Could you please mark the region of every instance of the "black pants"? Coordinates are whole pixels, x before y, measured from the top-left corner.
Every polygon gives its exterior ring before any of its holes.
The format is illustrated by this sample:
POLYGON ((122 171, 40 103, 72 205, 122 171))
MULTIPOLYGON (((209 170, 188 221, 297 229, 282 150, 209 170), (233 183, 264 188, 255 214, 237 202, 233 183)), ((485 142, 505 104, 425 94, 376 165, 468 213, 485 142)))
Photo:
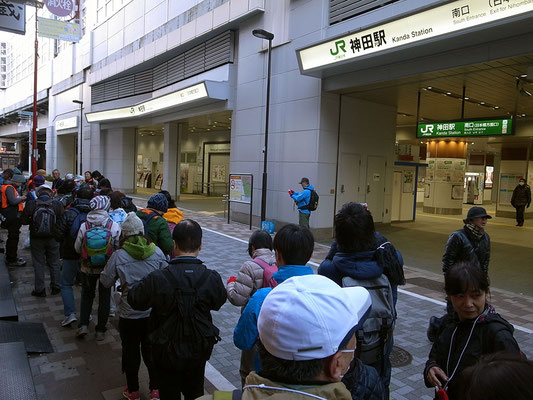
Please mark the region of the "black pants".
POLYGON ((186 369, 178 370, 155 369, 159 380, 159 392, 161 400, 179 400, 182 393, 185 400, 193 400, 204 395, 204 377, 206 360, 190 362, 186 369))
POLYGON ((152 364, 148 338, 148 322, 149 318, 133 319, 119 318, 119 328, 122 345, 122 372, 125 373, 129 392, 134 392, 139 390, 139 383, 138 374, 140 366, 142 352, 142 358, 147 368, 149 376, 149 390, 158 389, 158 385, 156 375, 152 364))
POLYGON ((3 228, 7 229, 8 233, 5 250, 6 251, 5 258, 8 263, 12 262, 16 262, 18 259, 17 252, 19 240, 21 223, 19 218, 13 218, 5 221, 2 225, 3 228))
POLYGON ((516 207, 515 205, 516 211, 516 220, 519 225, 523 225, 524 221, 524 217, 525 205, 517 205, 516 207))

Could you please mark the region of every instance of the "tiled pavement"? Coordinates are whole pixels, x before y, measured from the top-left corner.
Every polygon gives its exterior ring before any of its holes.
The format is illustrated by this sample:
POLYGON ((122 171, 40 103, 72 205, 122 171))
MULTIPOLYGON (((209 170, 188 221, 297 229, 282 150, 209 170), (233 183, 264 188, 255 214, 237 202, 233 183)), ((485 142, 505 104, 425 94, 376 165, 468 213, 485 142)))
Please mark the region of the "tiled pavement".
MULTIPOLYGON (((120 340, 117 329, 118 319, 111 319, 106 339, 102 342, 95 342, 91 334, 84 340, 75 340, 75 328, 62 328, 58 325, 63 317, 61 296, 48 296, 45 300, 29 297, 33 283, 33 269, 29 266, 9 270, 13 279, 17 305, 22 321, 43 321, 54 347, 55 353, 31 356, 30 361, 40 399, 120 399, 122 386, 125 380, 120 371, 120 340)), ((431 399, 432 392, 424 387, 421 374, 430 346, 424 334, 430 315, 441 315, 443 306, 424 299, 428 297, 440 301, 443 296, 440 288, 441 276, 407 267, 406 272, 409 284, 402 288, 407 292, 400 293, 398 304, 398 323, 395 332, 395 345, 405 350, 413 357, 408 365, 393 369, 391 395, 392 399, 431 399)), ((199 257, 210 267, 218 270, 224 280, 236 272, 244 260, 248 258, 246 243, 250 233, 247 226, 235 223, 228 225, 220 218, 200 213, 185 212, 187 216, 194 218, 205 228, 203 249, 199 257)), ((227 302, 218 313, 214 313, 214 321, 221 331, 222 342, 216 345, 210 363, 222 376, 227 385, 239 386, 239 352, 232 344, 232 332, 239 315, 239 309, 227 302)), ((492 302, 500 313, 510 321, 523 327, 533 329, 533 299, 492 289, 492 302)), ((523 351, 527 354, 533 354, 533 335, 518 330, 515 335, 523 351)), ((328 248, 317 244, 312 262, 321 262, 328 248)), ((141 374, 141 385, 145 400, 147 391, 146 372, 143 367, 141 374)), ((219 387, 221 380, 213 380, 214 374, 205 374, 219 387)), ((214 386, 206 379, 206 391, 211 392, 214 386)), ((29 252, 23 249, 20 254, 29 260, 29 252)), ((75 291, 79 305, 79 287, 75 291)))

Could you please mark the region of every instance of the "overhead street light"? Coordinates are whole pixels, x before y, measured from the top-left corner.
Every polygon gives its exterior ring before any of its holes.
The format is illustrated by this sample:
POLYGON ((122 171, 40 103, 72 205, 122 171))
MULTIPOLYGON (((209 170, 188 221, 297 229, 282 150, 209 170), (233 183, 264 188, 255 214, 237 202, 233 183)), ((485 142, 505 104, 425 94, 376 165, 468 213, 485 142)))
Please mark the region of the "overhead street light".
POLYGON ((265 136, 264 149, 263 168, 262 187, 261 210, 261 223, 266 220, 266 209, 267 187, 267 164, 268 144, 269 122, 270 85, 271 77, 271 63, 272 41, 274 38, 274 34, 263 29, 253 29, 252 34, 256 37, 264 40, 268 40, 268 59, 267 80, 265 122, 265 136))

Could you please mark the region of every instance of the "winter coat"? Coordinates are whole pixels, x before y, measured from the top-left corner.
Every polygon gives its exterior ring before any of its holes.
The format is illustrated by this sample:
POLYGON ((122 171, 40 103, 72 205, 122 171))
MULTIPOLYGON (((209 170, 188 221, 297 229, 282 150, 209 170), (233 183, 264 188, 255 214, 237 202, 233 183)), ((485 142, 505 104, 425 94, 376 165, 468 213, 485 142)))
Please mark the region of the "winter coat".
MULTIPOLYGON (((254 345, 258 338, 257 320, 264 300, 273 288, 263 288, 256 291, 254 295, 250 298, 239 319, 233 335, 234 343, 240 350, 250 350, 254 345)), ((312 268, 308 266, 292 265, 280 266, 278 271, 272 276, 279 285, 286 280, 294 276, 310 275, 314 274, 312 268)))
MULTIPOLYGON (((127 299, 132 308, 136 310, 146 310, 151 309, 149 324, 149 331, 153 332, 164 323, 169 315, 176 310, 175 297, 175 287, 165 274, 172 274, 176 280, 186 286, 192 287, 202 276, 206 268, 202 261, 194 257, 178 257, 170 261, 167 268, 155 271, 146 276, 137 284, 130 288, 127 299)), ((214 270, 208 270, 209 274, 207 279, 197 290, 197 305, 199 310, 208 320, 212 322, 211 311, 218 311, 226 301, 226 292, 220 275, 214 270)))
POLYGON ((513 207, 521 206, 525 206, 529 207, 531 202, 531 191, 529 185, 526 184, 522 186, 521 185, 517 185, 513 192, 511 203, 513 207))
POLYGON ((359 400, 381 400, 388 399, 381 379, 376 369, 365 364, 355 357, 352 367, 348 373, 341 379, 352 395, 352 399, 359 400))
POLYGON ((124 242, 122 248, 114 252, 108 261, 100 277, 100 281, 104 287, 112 287, 119 278, 122 291, 121 300, 119 304, 119 314, 120 318, 133 319, 148 318, 150 315, 150 309, 142 311, 136 311, 127 303, 127 297, 130 289, 138 282, 150 273, 157 270, 163 269, 167 266, 166 257, 160 249, 152 243, 148 245, 147 240, 141 236, 132 236, 124 242))
POLYGON ((123 208, 118 208, 109 212, 109 216, 113 221, 117 223, 121 226, 127 216, 127 214, 123 208))
POLYGON ((310 211, 306 209, 302 209, 302 207, 306 206, 309 204, 311 197, 311 190, 315 190, 314 189, 313 185, 309 185, 308 187, 304 189, 300 192, 294 192, 291 196, 292 199, 296 202, 298 209, 298 211, 304 214, 310 214, 310 211))
MULTIPOLYGON (((174 248, 174 243, 166 219, 162 217, 159 213, 157 216, 152 218, 147 224, 148 230, 148 235, 151 239, 165 254, 169 254, 174 248)), ((151 213, 156 211, 149 209, 143 209, 138 211, 137 212, 137 216, 142 220, 151 213)))
MULTIPOLYGON (((87 221, 91 227, 98 226, 105 227, 110 219, 108 213, 103 210, 95 210, 89 212, 87 216, 87 221)), ((84 237, 87 230, 87 226, 84 222, 80 227, 74 246, 77 253, 81 254, 84 237)), ((112 238, 112 245, 114 249, 118 248, 121 230, 120 226, 113 221, 110 229, 112 238)), ((82 259, 81 267, 81 271, 88 274, 99 274, 103 271, 103 266, 98 268, 92 268, 82 259)))
POLYGON ((80 256, 75 250, 74 245, 77 237, 77 233, 71 237, 70 230, 75 219, 81 213, 90 213, 90 200, 86 199, 76 199, 68 209, 64 213, 62 217, 57 220, 53 234, 54 238, 61 243, 60 250, 63 259, 74 260, 79 260, 80 256))
MULTIPOLYGON (((453 379, 449 380, 449 385, 447 390, 450 400, 461 398, 457 392, 460 374, 464 369, 474 364, 484 355, 502 351, 520 353, 519 347, 513 336, 514 327, 494 311, 494 307, 488 305, 485 309, 475 326, 469 343, 465 350, 453 379)), ((427 374, 432 367, 439 366, 450 379, 469 336, 475 319, 459 321, 455 314, 455 318, 447 318, 439 336, 432 346, 424 372, 424 379, 427 387, 431 387, 427 379, 427 374), (450 353, 450 360, 447 368, 447 361, 450 353), (454 339, 452 344, 452 335, 454 339)))
MULTIPOLYGON (((236 278, 236 282, 229 282, 226 288, 228 299, 234 306, 245 306, 251 296, 259 289, 263 288, 263 277, 264 269, 257 263, 252 260, 249 260, 244 262, 239 271, 236 278)), ((271 250, 263 248, 254 251, 252 255, 252 259, 258 258, 268 264, 275 264, 275 259, 271 250)))
POLYGON ((56 190, 63 184, 64 180, 61 178, 57 178, 52 181, 52 190, 56 190))
MULTIPOLYGON (((255 386, 245 388, 242 395, 242 400, 258 400, 262 399, 279 400, 289 399, 290 400, 330 400, 334 399, 339 400, 353 400, 350 393, 342 382, 326 382, 322 385, 295 385, 276 383, 253 372, 246 377, 245 386, 255 386)), ((214 395, 204 395, 196 400, 212 400, 214 395)))
POLYGON ((172 235, 175 226, 182 220, 184 216, 182 211, 177 208, 169 208, 168 210, 163 216, 166 220, 170 231, 172 235))
POLYGON ((51 201, 51 205, 56 216, 56 222, 61 218, 64 212, 63 205, 58 201, 54 200, 46 194, 42 194, 35 200, 31 200, 27 201, 24 209, 21 215, 21 223, 24 225, 29 225, 30 229, 30 237, 34 235, 34 229, 33 216, 37 208, 37 201, 51 201))
POLYGON ((464 228, 456 231, 450 235, 446 245, 445 252, 442 258, 442 269, 445 274, 451 266, 459 262, 471 262, 481 268, 486 273, 488 273, 488 267, 490 259, 490 236, 485 231, 481 238, 476 238, 466 226, 464 228))

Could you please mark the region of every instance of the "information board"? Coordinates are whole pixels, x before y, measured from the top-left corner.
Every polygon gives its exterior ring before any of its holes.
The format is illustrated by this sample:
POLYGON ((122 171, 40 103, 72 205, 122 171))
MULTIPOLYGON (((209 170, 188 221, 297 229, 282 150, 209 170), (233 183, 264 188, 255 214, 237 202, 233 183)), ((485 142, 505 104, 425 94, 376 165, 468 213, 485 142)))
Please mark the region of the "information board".
POLYGON ((511 200, 513 192, 517 185, 518 185, 519 179, 524 178, 524 174, 520 173, 502 173, 500 177, 499 198, 499 204, 506 205, 511 205, 511 200))
POLYGON ((419 138, 459 137, 484 136, 493 136, 512 135, 512 119, 496 119, 494 120, 460 121, 450 122, 418 123, 417 136, 419 138))
POLYGON ((229 202, 236 202, 248 204, 251 204, 252 198, 253 178, 253 174, 229 174, 229 202))

